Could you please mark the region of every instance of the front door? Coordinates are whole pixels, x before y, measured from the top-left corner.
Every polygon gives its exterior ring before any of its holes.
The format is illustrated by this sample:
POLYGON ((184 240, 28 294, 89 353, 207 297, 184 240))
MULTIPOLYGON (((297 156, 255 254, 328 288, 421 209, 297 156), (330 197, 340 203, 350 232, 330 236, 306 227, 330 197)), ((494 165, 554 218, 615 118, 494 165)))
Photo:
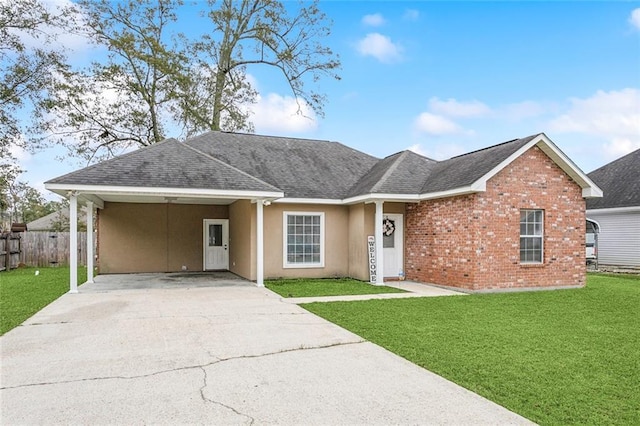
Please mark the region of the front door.
POLYGON ((383 272, 385 277, 399 277, 403 272, 403 214, 384 214, 383 219, 383 272))
POLYGON ((228 219, 204 219, 204 229, 203 233, 204 239, 204 270, 228 270, 229 266, 228 233, 228 219))

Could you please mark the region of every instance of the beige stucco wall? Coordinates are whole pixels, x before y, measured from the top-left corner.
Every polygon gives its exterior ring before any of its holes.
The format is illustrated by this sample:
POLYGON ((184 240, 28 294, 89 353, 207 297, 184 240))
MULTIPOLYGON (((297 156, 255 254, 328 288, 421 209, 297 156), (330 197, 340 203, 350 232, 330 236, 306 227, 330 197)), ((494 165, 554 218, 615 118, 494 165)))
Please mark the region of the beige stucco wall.
POLYGON ((229 206, 229 242, 230 252, 229 267, 230 271, 238 275, 251 280, 256 280, 256 205, 248 200, 238 200, 229 206))
MULTIPOLYGON (((256 280, 256 205, 248 200, 239 200, 228 206, 198 205, 105 203, 105 208, 99 211, 99 267, 101 273, 159 272, 181 271, 183 264, 191 271, 201 271, 203 266, 203 219, 229 219, 229 270, 249 280, 256 280)), ((368 281, 367 236, 374 233, 375 206, 371 204, 361 204, 350 206, 287 204, 274 203, 264 207, 264 278, 293 277, 305 278, 347 276, 368 281), (283 215, 284 211, 303 212, 325 212, 324 268, 283 268, 283 215)), ((405 207, 403 203, 384 203, 384 213, 404 213, 405 207)))
POLYGON ((358 204, 349 206, 349 277, 368 281, 369 278, 367 240, 367 236, 373 234, 367 234, 365 224, 365 218, 369 216, 365 213, 365 204, 358 204))
MULTIPOLYGON (((375 204, 370 203, 368 204, 359 204, 350 206, 349 251, 350 266, 349 267, 349 273, 351 277, 365 281, 369 281, 369 271, 367 241, 368 236, 374 235, 375 229, 375 204)), ((383 213, 393 213, 405 215, 405 203, 388 202, 383 204, 383 213)), ((402 231, 406 232, 406 225, 402 231)))
POLYGON ((288 204, 274 203, 264 208, 265 278, 292 277, 308 278, 321 277, 343 277, 349 275, 349 246, 348 242, 349 218, 349 206, 288 204), (295 212, 325 212, 325 238, 324 267, 318 268, 283 268, 283 215, 284 211, 295 212))
POLYGON ((114 203, 106 202, 104 208, 99 211, 98 231, 99 235, 98 267, 101 273, 160 272, 181 271, 183 264, 189 271, 201 271, 203 267, 203 219, 225 219, 229 217, 227 206, 205 205, 157 204, 114 203))

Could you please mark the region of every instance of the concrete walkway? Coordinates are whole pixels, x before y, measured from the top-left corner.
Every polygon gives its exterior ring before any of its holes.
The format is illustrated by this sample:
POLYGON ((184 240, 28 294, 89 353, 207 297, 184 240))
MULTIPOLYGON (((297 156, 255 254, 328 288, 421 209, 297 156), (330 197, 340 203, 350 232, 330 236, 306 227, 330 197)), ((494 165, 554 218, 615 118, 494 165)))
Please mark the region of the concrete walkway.
POLYGON ((292 304, 284 303, 272 292, 241 283, 235 286, 153 288, 106 290, 99 283, 82 286, 79 294, 62 296, 19 327, 1 337, 0 423, 4 425, 27 424, 359 424, 529 424, 527 420, 292 304))
POLYGON ((436 286, 406 281, 394 281, 390 282, 385 282, 385 286, 398 288, 406 291, 403 293, 391 293, 352 295, 310 297, 288 298, 282 298, 282 302, 297 304, 320 302, 349 301, 354 301, 380 299, 389 299, 444 296, 466 295, 466 293, 455 291, 436 286))

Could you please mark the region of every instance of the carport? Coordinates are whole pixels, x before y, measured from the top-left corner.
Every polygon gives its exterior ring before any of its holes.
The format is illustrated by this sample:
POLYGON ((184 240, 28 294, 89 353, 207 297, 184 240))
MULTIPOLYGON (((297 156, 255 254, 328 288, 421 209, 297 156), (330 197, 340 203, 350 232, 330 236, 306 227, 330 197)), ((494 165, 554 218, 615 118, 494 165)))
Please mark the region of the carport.
MULTIPOLYGON (((77 221, 79 205, 85 205, 87 228, 94 229, 94 215, 97 211, 105 208, 105 204, 118 205, 141 205, 158 210, 174 208, 190 208, 224 206, 231 211, 235 205, 237 210, 242 210, 242 215, 229 213, 226 232, 236 233, 235 249, 243 252, 236 257, 247 259, 248 265, 235 265, 223 268, 244 276, 251 275, 240 270, 241 266, 250 271, 255 271, 255 281, 257 286, 264 286, 264 222, 263 207, 270 204, 271 200, 281 197, 283 193, 264 191, 240 192, 213 190, 189 190, 182 188, 138 188, 134 187, 124 188, 103 187, 47 183, 46 188, 70 199, 70 293, 78 293, 78 279, 77 274, 78 258, 77 221), (249 229, 255 229, 253 233, 245 232, 249 229)), ((87 236, 87 283, 94 283, 94 246, 93 235, 90 231, 87 236)), ((200 227, 205 236, 207 231, 207 219, 200 219, 200 227)), ((204 271, 204 260, 201 268, 189 268, 190 271, 204 271)), ((203 244, 203 235, 197 237, 196 244, 203 244)), ((227 250, 227 244, 221 245, 220 249, 227 250)), ((235 247, 229 246, 230 253, 235 247)), ((167 272, 176 271, 168 268, 167 272)), ((97 237, 100 241, 100 230, 97 237)))
POLYGON ((88 293, 135 290, 179 289, 206 288, 253 286, 253 283, 238 276, 228 271, 208 271, 204 272, 188 272, 121 274, 112 274, 100 275, 94 278, 93 282, 84 284, 82 288, 83 293, 88 293))

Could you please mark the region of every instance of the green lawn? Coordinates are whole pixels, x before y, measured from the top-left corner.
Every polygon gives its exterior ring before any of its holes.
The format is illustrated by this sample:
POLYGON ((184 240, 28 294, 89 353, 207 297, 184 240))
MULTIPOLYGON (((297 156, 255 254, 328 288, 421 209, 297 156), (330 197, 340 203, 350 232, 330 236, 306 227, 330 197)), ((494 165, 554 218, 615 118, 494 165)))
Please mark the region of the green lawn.
MULTIPOLYGON (((10 271, 0 272, 0 335, 14 328, 69 290, 69 267, 58 267, 56 268, 22 268, 10 271), (36 269, 40 274, 35 275, 36 269)), ((78 268, 78 282, 85 282, 86 268, 78 268)))
POLYGON ((265 281, 265 286, 269 289, 284 297, 311 297, 324 296, 347 295, 376 294, 385 293, 400 293, 405 291, 400 289, 384 286, 376 286, 357 280, 345 278, 339 279, 287 279, 269 280, 265 281))
POLYGON ((304 304, 304 308, 337 324, 540 424, 640 424, 640 277, 624 276, 589 275, 587 287, 582 289, 519 293, 481 294, 457 297, 423 298, 304 304))

